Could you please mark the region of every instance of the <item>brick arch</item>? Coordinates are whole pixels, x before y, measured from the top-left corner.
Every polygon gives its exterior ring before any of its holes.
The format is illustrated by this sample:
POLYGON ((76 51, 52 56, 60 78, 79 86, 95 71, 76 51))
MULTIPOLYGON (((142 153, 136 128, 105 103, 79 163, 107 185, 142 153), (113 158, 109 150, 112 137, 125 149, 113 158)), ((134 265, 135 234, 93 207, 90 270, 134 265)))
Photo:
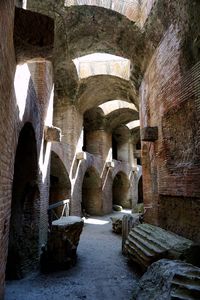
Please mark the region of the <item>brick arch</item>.
POLYGON ((38 170, 37 151, 35 133, 31 123, 26 123, 22 129, 19 136, 15 159, 12 193, 11 213, 10 224, 9 241, 6 274, 7 279, 19 279, 23 277, 29 272, 34 270, 38 264, 39 230, 39 218, 40 196, 38 185, 38 170))
POLYGON ((97 171, 94 167, 89 167, 86 171, 83 179, 82 188, 82 210, 90 215, 99 215, 103 214, 102 199, 101 179, 97 171))

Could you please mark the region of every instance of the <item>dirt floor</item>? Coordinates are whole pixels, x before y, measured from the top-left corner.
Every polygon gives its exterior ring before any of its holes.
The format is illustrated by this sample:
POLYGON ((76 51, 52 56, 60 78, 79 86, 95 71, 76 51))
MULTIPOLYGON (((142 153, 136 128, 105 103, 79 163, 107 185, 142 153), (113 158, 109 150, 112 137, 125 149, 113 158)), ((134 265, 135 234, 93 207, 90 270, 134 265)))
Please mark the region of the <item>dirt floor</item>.
MULTIPOLYGON (((129 265, 126 258, 121 253, 121 236, 112 233, 111 226, 110 216, 98 217, 86 219, 78 248, 78 258, 76 266, 69 270, 45 275, 35 273, 28 277, 19 281, 13 281, 7 282, 5 300, 61 300, 65 299, 72 300, 80 299, 95 300, 130 300, 132 292, 138 280, 138 276, 129 265)), ((113 214, 117 215, 118 213, 113 214)))

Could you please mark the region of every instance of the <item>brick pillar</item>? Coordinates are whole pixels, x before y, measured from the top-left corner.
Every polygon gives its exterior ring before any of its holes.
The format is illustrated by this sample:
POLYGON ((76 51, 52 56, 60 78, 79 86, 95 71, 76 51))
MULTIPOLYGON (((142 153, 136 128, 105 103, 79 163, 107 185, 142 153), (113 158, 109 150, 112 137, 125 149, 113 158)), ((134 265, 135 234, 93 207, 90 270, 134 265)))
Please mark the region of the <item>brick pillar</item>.
POLYGON ((61 129, 62 135, 62 142, 63 144, 67 144, 70 148, 71 150, 69 154, 68 152, 69 157, 70 155, 69 160, 73 160, 73 159, 75 152, 79 152, 82 151, 83 141, 83 118, 82 114, 78 111, 75 105, 67 104, 62 104, 58 103, 54 109, 54 120, 53 124, 57 127, 61 129))

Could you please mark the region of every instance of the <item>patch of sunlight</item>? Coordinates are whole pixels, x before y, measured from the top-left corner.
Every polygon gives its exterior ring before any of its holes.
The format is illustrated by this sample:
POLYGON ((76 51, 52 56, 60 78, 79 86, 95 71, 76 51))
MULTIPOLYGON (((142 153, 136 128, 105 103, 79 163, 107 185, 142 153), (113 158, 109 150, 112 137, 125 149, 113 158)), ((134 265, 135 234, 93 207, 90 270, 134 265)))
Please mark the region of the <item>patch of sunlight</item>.
POLYGON ((130 122, 125 125, 130 129, 130 130, 140 126, 140 120, 136 120, 131 122, 130 122))
POLYGON ((84 216, 83 221, 84 219, 84 223, 88 224, 99 225, 104 225, 109 223, 111 221, 102 220, 91 218, 85 218, 84 216))
POLYGON ((119 100, 111 100, 113 101, 109 101, 104 103, 98 106, 103 110, 104 114, 104 115, 108 115, 110 113, 119 109, 127 108, 138 111, 134 104, 133 103, 129 103, 125 101, 119 100))
POLYGON ((131 209, 123 209, 122 208, 121 213, 131 214, 132 213, 131 209))
POLYGON ((48 142, 46 145, 45 154, 43 154, 44 150, 44 139, 43 139, 41 148, 40 152, 39 163, 40 170, 42 174, 42 182, 44 183, 47 177, 47 174, 50 157, 51 151, 51 142, 48 142))
POLYGON ((22 8, 26 9, 27 7, 27 0, 23 0, 22 8))
POLYGON ((26 104, 29 88, 29 83, 31 79, 31 77, 29 69, 27 64, 22 64, 24 65, 18 65, 16 69, 14 80, 14 85, 16 97, 17 104, 19 111, 19 117, 22 121, 25 110, 26 104))
MULTIPOLYGON (((39 160, 39 164, 40 170, 42 174, 42 181, 45 182, 47 175, 50 158, 51 152, 51 142, 49 142, 45 143, 44 136, 43 134, 43 137, 40 150, 39 160)), ((49 101, 47 112, 45 120, 45 124, 46 126, 50 126, 52 125, 53 117, 53 105, 54 91, 54 87, 53 85, 50 96, 49 101)))
POLYGON ((50 96, 48 107, 46 116, 45 121, 45 125, 51 126, 53 121, 53 107, 54 91, 54 85, 53 85, 50 96))
POLYGON ((109 54, 105 53, 96 53, 84 56, 74 59, 73 61, 76 67, 79 78, 86 78, 91 76, 100 75, 111 75, 120 77, 126 80, 129 80, 130 76, 130 63, 129 59, 126 59, 122 57, 109 54))

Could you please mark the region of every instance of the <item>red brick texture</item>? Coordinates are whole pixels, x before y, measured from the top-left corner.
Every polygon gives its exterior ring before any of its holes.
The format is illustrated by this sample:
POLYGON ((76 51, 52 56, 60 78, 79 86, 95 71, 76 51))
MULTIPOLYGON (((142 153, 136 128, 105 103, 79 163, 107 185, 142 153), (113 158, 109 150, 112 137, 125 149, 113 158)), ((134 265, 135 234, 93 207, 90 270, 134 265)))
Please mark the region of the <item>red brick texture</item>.
POLYGON ((199 83, 200 63, 196 64, 187 71, 183 72, 183 52, 181 46, 181 40, 178 27, 170 26, 156 50, 143 79, 140 91, 141 97, 141 121, 142 127, 153 126, 158 126, 158 141, 142 142, 143 164, 144 202, 147 209, 145 218, 147 222, 157 224, 188 237, 198 241, 200 240, 198 230, 200 223, 198 218, 194 218, 199 210, 200 206, 200 188, 199 184, 200 178, 199 147, 199 109, 200 105, 199 96, 199 83), (183 204, 181 209, 181 199, 183 204))

